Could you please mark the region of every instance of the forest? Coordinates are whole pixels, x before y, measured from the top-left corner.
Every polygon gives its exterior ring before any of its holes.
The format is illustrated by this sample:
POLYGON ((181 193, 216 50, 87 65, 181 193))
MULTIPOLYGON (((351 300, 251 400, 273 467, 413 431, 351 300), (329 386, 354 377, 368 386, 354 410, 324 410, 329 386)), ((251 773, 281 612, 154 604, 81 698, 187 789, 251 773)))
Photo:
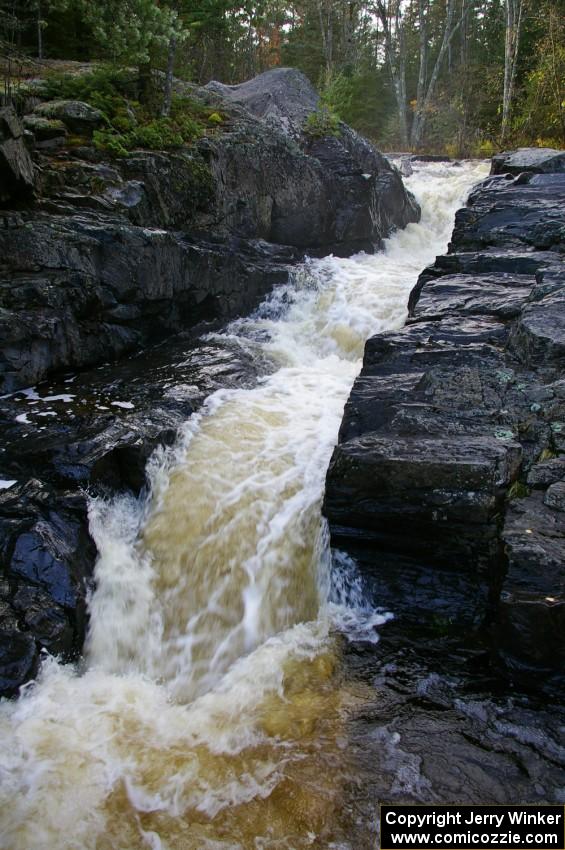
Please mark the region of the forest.
POLYGON ((6 100, 22 75, 40 74, 39 68, 52 60, 103 63, 104 67, 139 69, 140 79, 155 80, 154 70, 162 73, 164 94, 154 108, 162 117, 170 114, 172 75, 201 84, 213 79, 234 85, 275 66, 293 66, 303 71, 318 88, 329 124, 339 116, 386 150, 409 150, 445 153, 454 156, 488 156, 500 149, 522 145, 561 147, 565 144, 565 0, 322 0, 235 2, 224 0, 0 0, 0 47, 6 100))

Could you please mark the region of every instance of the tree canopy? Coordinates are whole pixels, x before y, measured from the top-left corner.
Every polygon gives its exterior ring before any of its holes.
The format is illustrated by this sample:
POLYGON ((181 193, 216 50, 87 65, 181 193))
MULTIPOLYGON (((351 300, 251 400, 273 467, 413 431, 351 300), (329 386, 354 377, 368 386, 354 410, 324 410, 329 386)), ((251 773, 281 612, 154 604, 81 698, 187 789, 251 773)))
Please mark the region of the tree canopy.
MULTIPOLYGON (((279 64, 300 68, 320 90, 328 108, 385 147, 449 152, 459 155, 488 153, 502 145, 525 143, 560 145, 565 144, 565 0, 391 0, 247 0, 237 3, 226 0, 0 0, 0 49, 7 63, 21 56, 87 61, 98 60, 137 67, 147 76, 154 68, 164 71, 170 84, 173 73, 199 83, 214 79, 234 84, 279 64)), ((170 91, 166 84, 162 114, 170 110, 170 91)))

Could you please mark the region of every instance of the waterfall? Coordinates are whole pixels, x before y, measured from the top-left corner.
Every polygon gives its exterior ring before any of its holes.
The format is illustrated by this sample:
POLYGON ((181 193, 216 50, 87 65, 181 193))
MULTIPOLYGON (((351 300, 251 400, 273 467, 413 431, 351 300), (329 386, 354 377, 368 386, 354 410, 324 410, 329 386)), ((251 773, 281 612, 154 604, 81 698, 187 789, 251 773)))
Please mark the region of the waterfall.
POLYGON ((218 390, 186 425, 174 449, 156 453, 149 464, 150 492, 138 500, 131 497, 91 501, 91 529, 99 550, 95 592, 90 602, 91 626, 83 663, 75 668, 46 658, 39 679, 15 702, 0 702, 0 845, 10 850, 71 850, 123 848, 296 850, 303 847, 349 848, 339 805, 340 790, 348 775, 347 710, 360 695, 340 678, 338 633, 375 641, 389 613, 366 608, 354 564, 341 562, 331 571, 326 530, 320 512, 325 475, 351 385, 360 368, 364 342, 372 334, 400 327, 405 320, 407 299, 420 271, 446 248, 456 211, 470 188, 487 173, 483 164, 417 166, 407 183, 422 206, 422 220, 391 236, 382 254, 308 261, 250 317, 232 323, 224 334, 255 355, 265 368, 254 389, 218 390))

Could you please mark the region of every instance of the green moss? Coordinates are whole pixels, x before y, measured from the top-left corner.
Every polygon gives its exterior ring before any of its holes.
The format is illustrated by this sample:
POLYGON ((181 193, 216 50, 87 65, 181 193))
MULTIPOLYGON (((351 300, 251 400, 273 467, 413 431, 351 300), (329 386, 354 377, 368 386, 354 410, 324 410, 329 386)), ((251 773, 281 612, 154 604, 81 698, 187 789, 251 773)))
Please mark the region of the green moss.
POLYGON ((497 440, 504 441, 509 441, 513 440, 517 437, 514 432, 508 429, 498 428, 494 430, 494 435, 497 440))
POLYGON ((130 115, 126 114, 117 114, 112 120, 112 125, 114 129, 121 133, 126 133, 131 131, 135 128, 136 124, 134 120, 130 115))
POLYGON ((93 136, 93 140, 95 147, 99 150, 109 153, 110 155, 120 157, 128 155, 128 149, 123 143, 125 137, 121 135, 112 133, 112 131, 104 130, 99 131, 94 131, 93 136))
POLYGON ((186 159, 189 165, 187 185, 186 187, 193 197, 197 207, 204 207, 209 203, 213 196, 214 192, 214 182, 212 173, 209 167, 200 156, 196 155, 186 159))
POLYGON ((558 457, 557 453, 551 449, 545 448, 540 455, 538 461, 540 462, 550 460, 558 457))
POLYGON ((117 128, 115 122, 112 129, 97 131, 94 136, 94 143, 97 148, 118 156, 122 156, 135 149, 164 150, 177 148, 191 144, 202 135, 202 128, 189 116, 182 116, 176 121, 166 118, 155 119, 133 127, 125 132, 115 132, 117 128))
POLYGON ((68 135, 65 142, 68 147, 81 147, 89 144, 89 138, 84 136, 75 134, 68 135))
POLYGON ((212 124, 217 125, 222 124, 224 120, 221 115, 217 112, 212 112, 208 117, 208 121, 212 124))
POLYGON ((529 490, 526 485, 519 481, 515 481, 512 485, 508 491, 508 500, 520 499, 525 498, 529 495, 529 490))

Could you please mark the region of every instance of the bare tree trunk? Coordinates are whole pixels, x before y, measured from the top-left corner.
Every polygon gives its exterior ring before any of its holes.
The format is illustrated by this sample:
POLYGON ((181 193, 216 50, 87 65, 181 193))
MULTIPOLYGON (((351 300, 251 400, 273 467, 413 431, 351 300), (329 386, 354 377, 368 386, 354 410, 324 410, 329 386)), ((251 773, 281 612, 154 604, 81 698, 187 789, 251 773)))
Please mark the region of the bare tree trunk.
POLYGON ((321 35, 326 67, 326 77, 329 81, 332 75, 333 67, 333 4, 332 0, 318 0, 317 4, 319 17, 321 35))
POLYGON ((172 34, 169 41, 167 66, 165 78, 163 103, 162 104, 161 113, 162 117, 168 117, 170 114, 172 97, 173 77, 174 67, 177 45, 177 38, 175 34, 172 34))
POLYGON ((425 88, 427 73, 428 40, 427 29, 427 12, 429 8, 428 0, 419 0, 419 6, 418 10, 419 14, 419 71, 417 87, 417 106, 423 103, 425 92, 425 88))
POLYGON ((505 40, 505 55, 504 78, 503 105, 501 132, 502 141, 507 137, 510 125, 511 108, 514 91, 519 51, 520 38, 525 0, 505 0, 506 21, 505 40))
POLYGON ((43 44, 42 21, 42 15, 41 0, 37 0, 37 45, 38 59, 41 60, 43 59, 43 44))
POLYGON ((355 35, 357 27, 358 13, 358 2, 348 2, 344 10, 343 15, 342 37, 343 39, 343 60, 345 65, 352 66, 356 65, 356 44, 355 35))
POLYGON ((397 106, 400 140, 402 145, 405 149, 408 145, 407 105, 406 92, 406 55, 404 33, 404 24, 399 0, 395 0, 395 7, 385 6, 384 0, 377 0, 376 5, 377 12, 381 22, 385 39, 385 52, 392 80, 397 106), (395 20, 394 40, 391 28, 391 18, 394 13, 395 20))
POLYGON ((431 104, 442 65, 454 35, 462 24, 462 17, 454 23, 455 4, 457 0, 448 0, 445 23, 442 41, 424 96, 417 104, 411 132, 411 148, 417 148, 421 145, 429 108, 431 104))
POLYGON ((558 13, 553 8, 550 12, 548 28, 551 48, 551 61, 552 81, 551 85, 559 118, 561 130, 561 139, 565 142, 565 90, 564 86, 565 82, 562 77, 557 68, 557 49, 555 36, 558 31, 559 23, 558 13))

